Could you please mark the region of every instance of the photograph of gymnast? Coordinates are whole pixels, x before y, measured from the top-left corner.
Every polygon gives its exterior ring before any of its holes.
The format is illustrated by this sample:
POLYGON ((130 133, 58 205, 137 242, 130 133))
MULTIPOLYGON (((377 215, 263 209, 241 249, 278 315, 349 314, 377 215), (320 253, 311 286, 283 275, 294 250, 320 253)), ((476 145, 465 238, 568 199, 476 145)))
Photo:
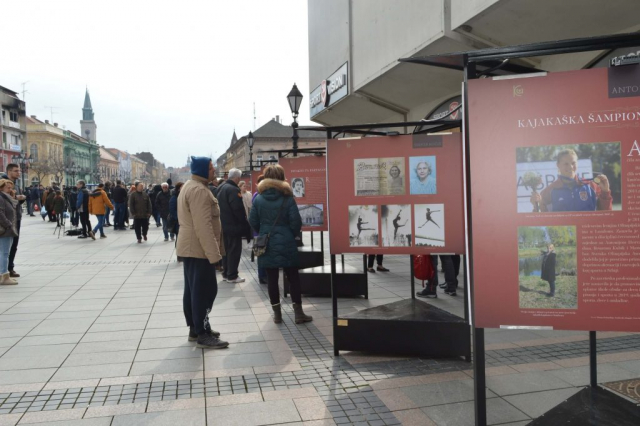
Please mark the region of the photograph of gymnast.
POLYGON ((360 205, 356 206, 349 206, 349 234, 350 246, 356 246, 377 247, 379 244, 378 219, 378 206, 372 205, 360 205))
POLYGON ((381 205, 382 246, 387 247, 408 247, 412 246, 412 242, 411 205, 381 205))
POLYGON ((444 216, 444 204, 419 204, 414 206, 415 227, 415 246, 445 247, 444 216))

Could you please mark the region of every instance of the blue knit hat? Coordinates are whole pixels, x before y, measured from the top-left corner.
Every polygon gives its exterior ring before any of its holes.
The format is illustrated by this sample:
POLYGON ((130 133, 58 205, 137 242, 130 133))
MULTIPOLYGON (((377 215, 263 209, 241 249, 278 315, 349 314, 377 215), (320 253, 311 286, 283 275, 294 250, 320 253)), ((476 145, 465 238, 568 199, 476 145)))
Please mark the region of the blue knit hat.
POLYGON ((202 177, 206 179, 209 177, 209 163, 211 162, 211 158, 205 157, 199 157, 191 156, 191 173, 198 176, 202 177))

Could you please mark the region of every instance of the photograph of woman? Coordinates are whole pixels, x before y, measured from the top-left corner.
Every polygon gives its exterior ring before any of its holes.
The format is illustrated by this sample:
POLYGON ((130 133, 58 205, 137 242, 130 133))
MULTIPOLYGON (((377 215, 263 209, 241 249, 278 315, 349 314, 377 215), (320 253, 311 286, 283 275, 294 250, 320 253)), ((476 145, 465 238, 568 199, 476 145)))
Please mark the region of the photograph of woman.
POLYGON ((411 176, 410 187, 410 195, 437 194, 436 181, 436 156, 426 156, 424 157, 410 157, 410 169, 414 175, 411 176))
POLYGON ((295 178, 292 180, 292 184, 293 194, 295 198, 301 198, 305 196, 305 188, 304 179, 302 178, 295 178))
POLYGON ((389 195, 404 195, 405 191, 404 186, 404 179, 402 173, 400 169, 397 165, 393 165, 389 170, 389 195))

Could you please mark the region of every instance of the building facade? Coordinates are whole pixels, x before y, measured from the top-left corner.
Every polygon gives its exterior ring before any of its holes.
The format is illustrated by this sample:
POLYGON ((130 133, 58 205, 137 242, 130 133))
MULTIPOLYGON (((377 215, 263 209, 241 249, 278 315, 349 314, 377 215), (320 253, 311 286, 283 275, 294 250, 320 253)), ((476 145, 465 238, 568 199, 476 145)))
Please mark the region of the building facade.
POLYGON ((147 183, 158 184, 162 183, 167 180, 169 176, 164 163, 157 160, 151 152, 141 152, 135 154, 135 156, 146 163, 147 179, 150 181, 147 183))
MULTIPOLYGON (((290 127, 282 124, 277 116, 253 132, 254 139, 253 154, 253 170, 258 169, 263 165, 270 162, 277 162, 279 151, 289 150, 293 147, 291 137, 294 130, 290 127)), ((250 152, 247 142, 247 136, 237 137, 234 130, 229 148, 223 155, 216 160, 220 176, 233 168, 249 171, 250 166, 250 152)), ((298 149, 314 148, 321 149, 326 147, 326 140, 323 132, 298 131, 299 138, 298 143, 298 149)), ((299 156, 308 155, 299 152, 299 156)))
POLYGON ((100 159, 98 167, 99 173, 101 178, 100 181, 104 182, 108 181, 115 182, 118 178, 119 163, 117 159, 111 152, 104 148, 105 147, 100 146, 99 149, 100 155, 100 159))
MULTIPOLYGON (((404 0, 401 7, 395 7, 395 2, 359 0, 337 0, 315 1, 308 0, 309 69, 309 91, 304 100, 313 121, 326 125, 418 121, 428 116, 439 105, 460 93, 463 76, 460 71, 399 62, 399 58, 566 39, 638 31, 637 15, 640 10, 640 3, 633 0, 620 0, 613 9, 606 0, 538 0, 533 2, 506 0, 404 0)), ((595 51, 576 54, 529 58, 519 62, 523 65, 552 72, 588 67, 606 52, 595 51)))
POLYGON ((100 179, 98 165, 100 161, 100 156, 99 147, 95 141, 91 141, 71 131, 65 130, 63 143, 64 155, 64 161, 60 163, 56 161, 52 161, 53 173, 58 182, 63 182, 69 186, 75 185, 75 181, 81 179, 88 183, 97 183, 100 179))
POLYGON ((147 171, 147 163, 141 159, 136 156, 131 155, 132 167, 132 181, 138 181, 143 182, 146 184, 150 183, 149 180, 149 175, 147 171))
POLYGON ((126 183, 132 183, 132 164, 131 155, 127 152, 120 150, 116 148, 106 148, 117 160, 119 165, 118 170, 118 178, 126 183))
POLYGON ((18 98, 18 93, 7 88, 0 86, 0 134, 2 143, 0 147, 0 170, 5 171, 6 165, 12 162, 14 157, 19 155, 26 140, 26 106, 24 102, 18 98))
POLYGON ((57 122, 52 124, 47 120, 41 121, 34 115, 26 118, 27 138, 26 137, 25 151, 33 161, 28 170, 28 183, 38 185, 51 186, 55 180, 54 165, 60 164, 64 164, 64 130, 59 127, 57 122))

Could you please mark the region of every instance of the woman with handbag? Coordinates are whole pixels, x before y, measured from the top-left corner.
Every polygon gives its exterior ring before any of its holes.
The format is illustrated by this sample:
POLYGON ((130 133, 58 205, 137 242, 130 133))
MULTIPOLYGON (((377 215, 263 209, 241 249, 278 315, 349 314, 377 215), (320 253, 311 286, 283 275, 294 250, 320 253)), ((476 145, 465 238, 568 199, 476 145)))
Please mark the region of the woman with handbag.
POLYGON ((17 209, 18 201, 14 198, 15 194, 13 190, 14 185, 12 181, 8 179, 0 179, 0 285, 15 285, 19 283, 11 277, 8 271, 9 256, 14 237, 18 236, 16 225, 17 209))
POLYGON ((302 308, 300 282, 298 267, 298 254, 295 237, 301 231, 302 221, 290 186, 285 180, 284 169, 279 165, 269 165, 264 172, 264 179, 258 186, 259 195, 255 198, 250 215, 250 223, 253 229, 258 233, 258 237, 254 240, 254 252, 258 257, 258 266, 266 269, 269 298, 274 312, 274 323, 282 323, 282 317, 278 282, 279 276, 279 268, 283 268, 290 282, 290 292, 294 310, 296 324, 312 321, 312 317, 305 315, 302 308))

